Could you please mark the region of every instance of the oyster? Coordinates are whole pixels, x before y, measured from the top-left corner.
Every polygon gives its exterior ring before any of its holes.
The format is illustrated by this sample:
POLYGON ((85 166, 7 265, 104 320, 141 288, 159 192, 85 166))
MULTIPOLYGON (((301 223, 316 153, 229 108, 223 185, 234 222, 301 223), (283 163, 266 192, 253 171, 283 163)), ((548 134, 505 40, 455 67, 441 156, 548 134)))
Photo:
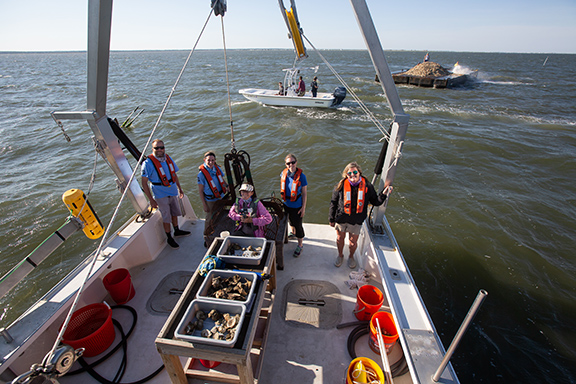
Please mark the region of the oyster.
POLYGON ((207 329, 203 329, 201 333, 201 336, 206 338, 210 338, 212 336, 212 332, 211 331, 207 329))
POLYGON ((222 317, 221 313, 214 309, 213 309, 209 312, 208 317, 212 320, 216 321, 218 320, 222 317))
POLYGON ((205 320, 206 318, 206 313, 200 310, 198 312, 197 310, 195 317, 199 320, 205 320))

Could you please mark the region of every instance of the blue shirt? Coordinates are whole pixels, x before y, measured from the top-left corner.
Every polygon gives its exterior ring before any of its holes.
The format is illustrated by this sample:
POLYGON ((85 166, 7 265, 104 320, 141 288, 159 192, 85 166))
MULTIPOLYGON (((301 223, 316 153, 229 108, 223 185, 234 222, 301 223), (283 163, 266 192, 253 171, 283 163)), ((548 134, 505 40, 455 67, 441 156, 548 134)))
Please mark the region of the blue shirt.
MULTIPOLYGON (((293 174, 291 177, 289 171, 286 180, 286 184, 285 188, 286 194, 288 198, 284 203, 287 207, 294 208, 298 208, 302 207, 303 203, 301 194, 302 192, 302 187, 307 186, 307 180, 305 174, 302 172, 300 175, 300 186, 298 187, 297 194, 298 198, 294 202, 289 199, 291 188, 294 181, 293 174)), ((279 175, 282 177, 282 174, 279 175)))
MULTIPOLYGON (((220 199, 214 196, 211 188, 210 187, 209 183, 203 173, 200 170, 197 177, 197 184, 203 185, 204 189, 203 191, 206 201, 216 201, 220 199)), ((217 189, 222 196, 223 191, 219 181, 218 180, 216 168, 218 168, 222 174, 223 179, 225 175, 217 164, 212 168, 210 168, 204 164, 216 186, 217 189)))
MULTIPOLYGON (((161 185, 156 185, 152 184, 152 192, 155 199, 157 199, 169 196, 178 196, 178 191, 177 186, 175 182, 171 182, 171 185, 168 187, 161 185)), ((141 173, 142 177, 146 177, 152 183, 161 183, 160 177, 154 165, 150 159, 146 159, 142 165, 142 169, 141 173)), ((168 165, 166 161, 160 163, 164 171, 168 178, 171 179, 171 174, 168 165)), ((173 159, 172 159, 176 173, 179 169, 176 164, 173 159)))

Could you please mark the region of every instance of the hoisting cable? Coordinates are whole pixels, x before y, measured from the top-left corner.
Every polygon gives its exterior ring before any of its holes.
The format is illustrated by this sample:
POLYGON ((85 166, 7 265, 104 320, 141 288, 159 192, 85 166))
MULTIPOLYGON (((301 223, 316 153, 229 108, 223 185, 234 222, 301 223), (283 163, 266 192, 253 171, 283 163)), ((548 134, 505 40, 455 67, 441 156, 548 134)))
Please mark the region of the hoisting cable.
MULTIPOLYGON (((76 294, 74 300, 63 324, 59 332, 53 347, 49 353, 49 358, 44 361, 50 361, 53 357, 59 345, 68 326, 72 316, 78 304, 80 297, 93 270, 96 262, 108 237, 110 231, 118 215, 120 207, 130 188, 125 188, 111 218, 103 236, 89 266, 89 270, 76 294)), ((130 178, 126 185, 131 185, 142 162, 147 148, 150 144, 153 136, 181 78, 184 71, 191 57, 197 46, 212 13, 213 6, 192 50, 188 56, 182 69, 177 79, 159 116, 157 121, 154 126, 138 162, 132 173, 130 178)))
POLYGON ((233 153, 235 150, 235 144, 233 124, 232 114, 231 101, 230 93, 229 76, 227 62, 227 56, 226 43, 224 25, 224 16, 222 13, 221 17, 221 21, 222 37, 223 43, 224 57, 226 77, 228 104, 230 120, 231 138, 231 148, 233 153))
POLYGON ((332 72, 335 76, 347 90, 351 94, 355 101, 359 104, 361 108, 381 132, 388 141, 390 137, 390 134, 382 124, 382 123, 378 121, 374 115, 347 84, 344 80, 336 71, 324 57, 316 48, 304 34, 301 34, 304 38, 310 45, 332 72))

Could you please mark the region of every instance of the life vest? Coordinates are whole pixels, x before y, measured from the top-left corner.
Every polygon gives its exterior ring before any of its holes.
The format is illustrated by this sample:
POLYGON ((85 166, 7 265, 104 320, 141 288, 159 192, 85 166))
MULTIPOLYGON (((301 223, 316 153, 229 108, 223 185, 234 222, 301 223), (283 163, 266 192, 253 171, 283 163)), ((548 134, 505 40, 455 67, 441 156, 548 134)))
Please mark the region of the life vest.
MULTIPOLYGON (((357 202, 356 213, 361 213, 363 209, 365 198, 367 192, 367 188, 366 183, 364 177, 361 176, 361 180, 358 186, 358 191, 357 202)), ((346 214, 351 215, 351 184, 347 178, 344 183, 344 210, 346 214)))
POLYGON ((176 173, 174 164, 170 157, 166 154, 166 162, 169 168, 170 174, 170 178, 169 180, 160 161, 153 155, 149 155, 148 157, 152 162, 160 178, 160 182, 150 182, 154 185, 161 185, 169 187, 173 181, 176 177, 176 173))
MULTIPOLYGON (((203 173, 215 198, 220 199, 221 195, 214 180, 212 178, 208 170, 205 166, 205 164, 199 165, 199 170, 203 173)), ((224 182, 222 173, 217 165, 215 163, 215 167, 218 181, 224 193, 226 190, 225 184, 224 182)))
MULTIPOLYGON (((301 169, 297 168, 294 176, 293 181, 290 192, 290 201, 294 202, 300 197, 297 193, 301 183, 300 180, 300 176, 302 173, 301 169)), ((288 174, 288 169, 284 169, 281 176, 281 196, 283 201, 287 201, 287 198, 285 190, 286 182, 288 174)))

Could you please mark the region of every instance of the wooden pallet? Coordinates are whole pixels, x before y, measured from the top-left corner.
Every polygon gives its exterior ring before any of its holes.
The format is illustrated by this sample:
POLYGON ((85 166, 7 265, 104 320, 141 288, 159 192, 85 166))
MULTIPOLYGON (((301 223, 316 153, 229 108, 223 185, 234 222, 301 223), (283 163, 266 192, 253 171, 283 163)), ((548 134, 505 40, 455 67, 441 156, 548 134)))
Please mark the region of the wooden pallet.
MULTIPOLYGON (((156 339, 156 345, 172 382, 176 384, 188 384, 188 377, 229 383, 252 384, 257 382, 261 369, 264 352, 270 324, 275 293, 276 282, 274 277, 269 280, 263 280, 255 292, 254 302, 251 316, 242 324, 241 337, 234 347, 228 348, 212 344, 194 343, 179 339, 174 337, 174 332, 199 288, 204 278, 196 271, 190 280, 177 304, 156 339), (222 362, 221 366, 210 369, 204 367, 199 363, 199 359, 222 362), (180 357, 188 357, 186 368, 182 367, 180 357)), ((268 240, 262 265, 250 269, 255 271, 274 276, 276 271, 275 258, 276 254, 274 241, 268 240)), ((214 242, 206 253, 209 254, 218 243, 214 242)))

